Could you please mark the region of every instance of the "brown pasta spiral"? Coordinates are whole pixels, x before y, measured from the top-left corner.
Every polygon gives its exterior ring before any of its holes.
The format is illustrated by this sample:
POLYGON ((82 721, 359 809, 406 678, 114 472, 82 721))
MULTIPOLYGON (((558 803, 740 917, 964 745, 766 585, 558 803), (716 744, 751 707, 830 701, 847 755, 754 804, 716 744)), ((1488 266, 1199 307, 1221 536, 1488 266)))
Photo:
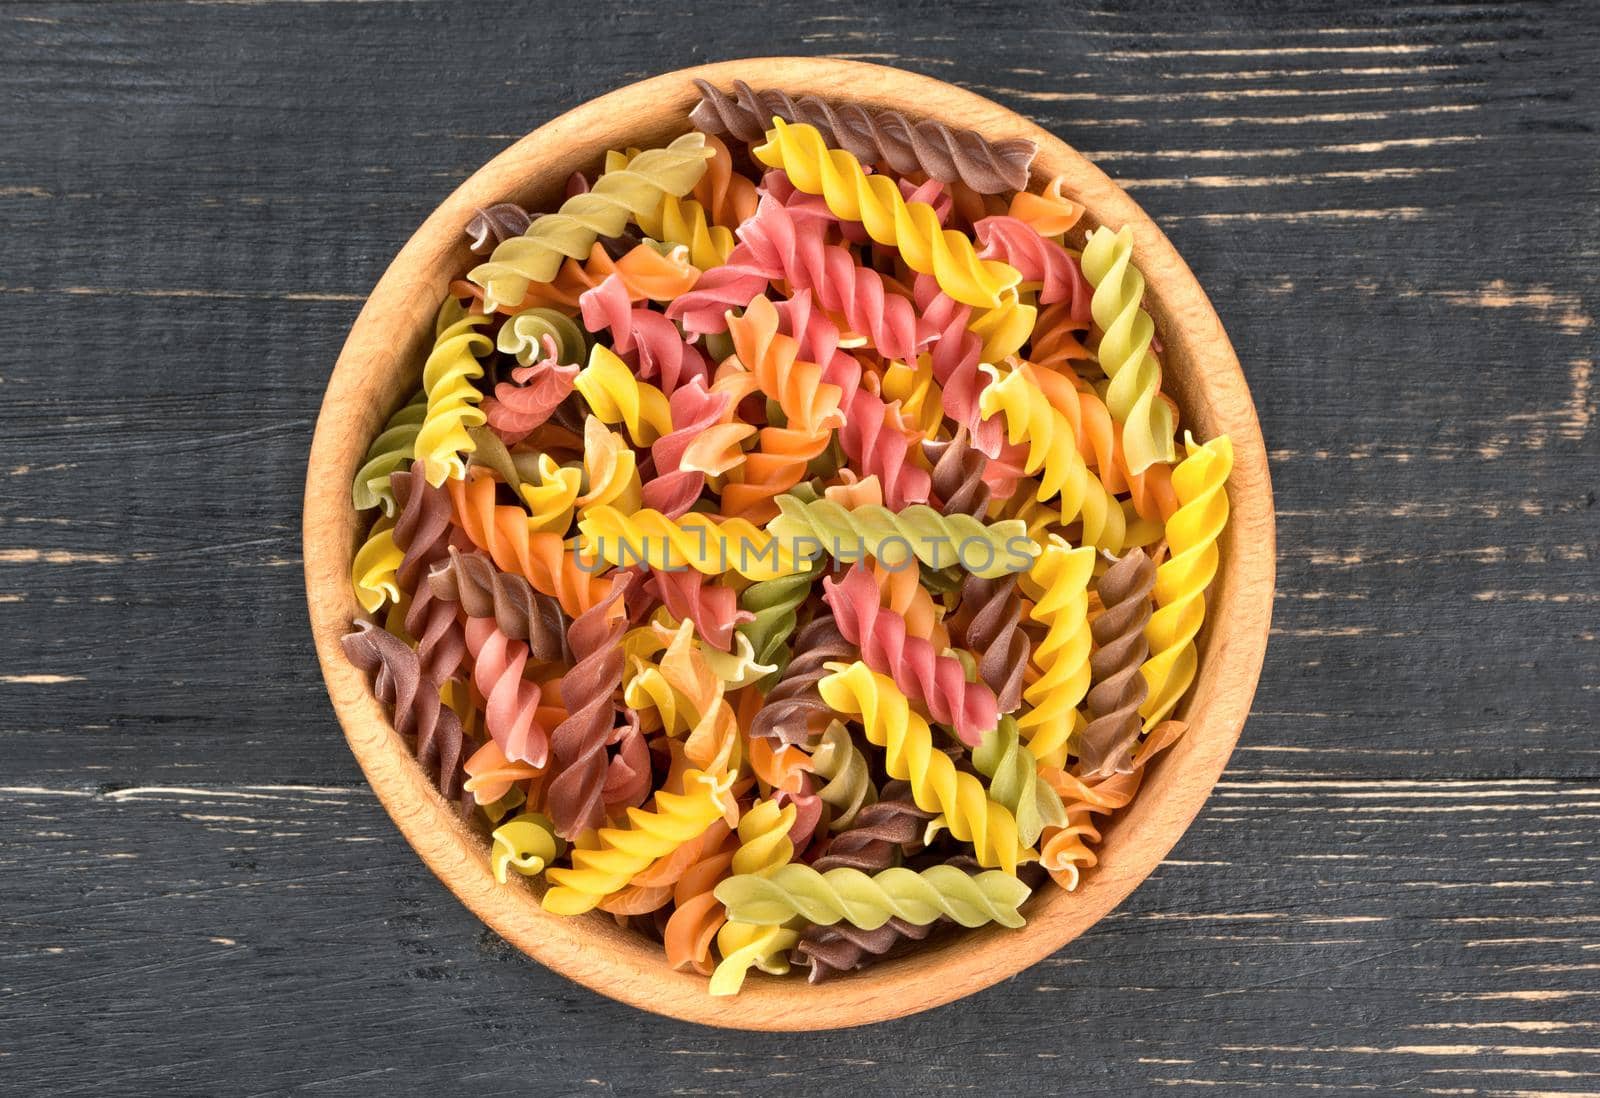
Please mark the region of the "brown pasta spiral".
POLYGON ((424 680, 417 653, 397 637, 371 621, 357 621, 355 631, 340 639, 345 653, 354 665, 372 677, 374 695, 392 707, 395 730, 415 738, 415 755, 422 766, 433 773, 441 793, 450 800, 462 794, 462 764, 467 750, 463 730, 456 713, 442 703, 437 684, 424 680))
POLYGON ((888 922, 873 930, 862 930, 846 923, 828 926, 808 925, 802 932, 799 941, 791 955, 792 963, 809 966, 808 982, 816 984, 836 974, 859 970, 877 960, 903 941, 921 941, 929 935, 934 926, 912 924, 893 916, 888 922))
POLYGON ((859 657, 858 650, 846 640, 831 614, 820 614, 795 636, 791 662, 783 675, 766 696, 765 703, 752 719, 750 735, 774 739, 781 744, 803 745, 814 741, 826 728, 834 714, 821 698, 815 686, 830 672, 824 665, 829 662, 848 662, 859 657))
POLYGON ((405 630, 416 640, 416 651, 422 679, 437 686, 454 674, 466 654, 466 641, 454 603, 438 596, 432 584, 424 583, 417 587, 404 619, 405 630))
POLYGON ((943 182, 960 182, 983 195, 1026 189, 1030 165, 1037 151, 1034 141, 1019 139, 991 142, 970 130, 956 129, 934 119, 912 122, 899 112, 868 108, 856 103, 834 105, 809 94, 795 97, 776 89, 753 90, 742 81, 734 81, 732 96, 701 80, 694 81, 702 97, 689 116, 696 127, 708 133, 729 133, 748 144, 762 140, 774 117, 813 125, 829 145, 844 149, 866 164, 885 163, 901 174, 920 171, 943 182))
POLYGON ((969 575, 961 582, 959 607, 949 622, 952 641, 978 654, 979 677, 996 693, 1001 713, 1014 712, 1021 704, 1025 673, 1032 645, 1021 626, 1022 605, 1014 574, 987 579, 969 575))
POLYGON ((922 442, 923 453, 932 466, 932 502, 944 515, 965 514, 981 519, 986 516, 991 493, 982 476, 988 458, 972 446, 966 426, 961 426, 951 440, 931 440, 922 442))
POLYGON ((912 802, 908 785, 903 782, 891 782, 882 790, 884 799, 860 809, 850 827, 830 838, 812 865, 819 872, 846 866, 872 874, 897 864, 902 848, 920 843, 931 815, 920 809, 912 802))
POLYGON ((634 577, 627 572, 618 575, 608 595, 574 620, 568 632, 568 643, 577 661, 559 681, 560 697, 568 715, 550 734, 552 776, 545 788, 546 808, 558 835, 571 840, 584 830, 601 825, 604 817, 604 790, 608 766, 607 746, 616 728, 617 708, 615 697, 623 676, 625 655, 619 642, 627 626, 626 619, 614 609, 634 577))
POLYGON ((1138 709, 1147 696, 1147 685, 1141 670, 1149 651, 1144 629, 1152 614, 1151 597, 1156 575, 1156 564, 1138 547, 1125 554, 1101 578, 1096 588, 1106 610, 1090 624, 1095 650, 1090 660, 1092 685, 1086 700, 1087 723, 1078 752, 1080 773, 1087 778, 1131 771, 1131 753, 1142 729, 1138 709))
POLYGON ((446 556, 452 542, 464 544, 456 528, 452 526, 452 503, 445 488, 429 485, 423 473, 423 462, 418 458, 407 471, 397 471, 391 475, 391 487, 397 503, 397 515, 393 532, 394 540, 403 552, 403 558, 397 569, 396 579, 402 590, 413 592, 429 567, 446 556))
MULTIPOLYGON (((511 639, 527 642, 532 659, 549 662, 571 662, 567 641, 568 620, 557 599, 535 591, 523 576, 501 572, 483 552, 461 553, 452 546, 449 550, 449 559, 436 565, 430 573, 428 585, 435 598, 459 604, 469 617, 493 618, 499 631, 511 639)), ((409 615, 406 627, 417 636, 411 628, 409 615)))
POLYGON ((531 224, 532 219, 526 210, 516 203, 504 202, 484 208, 478 208, 466 224, 465 232, 469 239, 470 250, 477 255, 486 256, 492 253, 495 247, 506 239, 523 235, 531 224))

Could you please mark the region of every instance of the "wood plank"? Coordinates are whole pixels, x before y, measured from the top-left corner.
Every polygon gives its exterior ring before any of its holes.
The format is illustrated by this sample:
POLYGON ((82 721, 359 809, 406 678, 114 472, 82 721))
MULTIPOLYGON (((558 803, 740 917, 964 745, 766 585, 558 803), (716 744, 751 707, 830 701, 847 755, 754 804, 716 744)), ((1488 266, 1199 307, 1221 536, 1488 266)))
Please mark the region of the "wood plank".
POLYGON ((275 1093, 324 1087, 435 1089, 463 1082, 486 1091, 527 1084, 537 1064, 538 1093, 911 1094, 986 1086, 990 1093, 1149 1091, 1165 1086, 1372 1088, 1384 1093, 1465 1087, 1485 1096, 1521 1090, 1592 1090, 1600 1069, 1595 977, 1600 921, 1593 904, 1600 786, 1588 781, 1228 781, 1168 861, 1119 911, 1046 963, 960 1004, 880 1027, 803 1036, 715 1033, 624 1008, 557 977, 505 947, 421 868, 362 785, 0 789, 0 870, 9 892, 0 1014, 4 1050, 50 1093, 194 1092, 225 1075, 229 1093, 275 1093))
POLYGON ((0 363, 0 905, 0 1077, 42 1094, 380 1092, 449 1086, 561 1093, 923 1093, 939 1090, 1600 1094, 1596 1049, 1595 820, 1600 432, 1595 425, 1597 128, 1600 25, 1582 5, 1504 3, 1059 5, 1049 10, 988 2, 913 12, 821 0, 804 10, 713 0, 672 16, 601 2, 462 10, 447 3, 12 3, 0 10, 0 305, 8 329, 0 363), (884 61, 958 82, 1023 112, 1092 155, 1159 219, 1212 294, 1249 374, 1272 453, 1279 511, 1279 599, 1262 687, 1229 776, 1173 858, 1123 909, 1048 964, 964 1003, 881 1029, 789 1039, 693 1031, 601 1000, 507 951, 425 874, 366 792, 332 721, 307 643, 297 535, 303 454, 327 371, 362 298, 411 229, 472 169, 543 119, 621 83, 683 64, 783 49, 884 61))

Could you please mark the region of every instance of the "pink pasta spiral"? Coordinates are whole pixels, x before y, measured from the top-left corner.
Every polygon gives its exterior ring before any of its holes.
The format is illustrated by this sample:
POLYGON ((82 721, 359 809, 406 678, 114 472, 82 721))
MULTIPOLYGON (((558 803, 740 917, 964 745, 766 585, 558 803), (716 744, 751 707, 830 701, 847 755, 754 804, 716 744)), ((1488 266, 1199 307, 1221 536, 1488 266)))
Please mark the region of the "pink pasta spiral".
POLYGON ((884 504, 896 509, 928 500, 931 484, 928 472, 908 460, 918 437, 901 429, 888 415, 889 409, 879 396, 860 387, 862 372, 860 361, 840 348, 841 333, 829 316, 814 307, 811 293, 803 291, 777 305, 782 325, 801 346, 801 354, 823 366, 823 379, 840 387, 842 407, 847 408, 847 418, 837 437, 855 469, 862 477, 877 475, 884 491, 884 504))
POLYGON ((840 347, 841 334, 837 326, 826 314, 815 308, 813 294, 808 290, 798 290, 790 298, 777 301, 775 305, 780 321, 780 329, 795 339, 805 360, 816 363, 822 368, 821 381, 837 386, 840 392, 840 406, 848 410, 861 381, 862 369, 860 361, 840 347))
POLYGON ((676 619, 693 621, 697 633, 708 644, 724 652, 730 651, 735 627, 754 620, 755 614, 738 609, 738 595, 733 589, 710 582, 701 574, 691 569, 677 571, 651 571, 646 587, 676 619))
POLYGON ((694 378, 707 379, 709 373, 706 361, 698 350, 686 343, 676 326, 662 314, 643 306, 634 307, 626 285, 620 275, 612 272, 597 286, 580 295, 579 302, 584 326, 592 333, 611 330, 614 350, 636 368, 637 377, 647 380, 659 378, 658 387, 670 397, 680 385, 694 378))
POLYGON ((391 706, 395 730, 414 739, 415 754, 420 764, 433 774, 441 793, 449 800, 462 795, 462 765, 466 752, 465 736, 458 715, 442 703, 437 684, 424 680, 416 653, 400 639, 372 622, 363 620, 355 623, 355 631, 341 638, 342 647, 354 666, 372 677, 374 694, 380 701, 391 706))
POLYGON ((822 824, 826 805, 816 793, 811 791, 812 780, 808 773, 802 776, 804 789, 798 793, 780 789, 773 795, 780 808, 792 804, 796 807, 796 818, 788 836, 797 854, 806 850, 811 844, 818 829, 822 824))
POLYGON ((648 743, 635 714, 627 713, 627 720, 613 731, 607 743, 615 750, 608 763, 600 794, 603 804, 608 811, 642 805, 652 790, 652 770, 648 743))
POLYGON ((494 396, 483 401, 488 426, 508 445, 515 445, 547 421, 572 391, 581 366, 577 363, 562 363, 559 359, 559 349, 553 336, 545 335, 543 339, 544 356, 527 366, 517 367, 511 371, 511 381, 497 384, 494 396))
POLYGON ((826 228, 835 221, 817 197, 793 193, 787 205, 769 190, 759 201, 756 213, 738 228, 739 243, 725 265, 705 271, 691 291, 669 305, 666 315, 683 323, 686 330, 700 333, 725 331, 727 309, 744 307, 773 280, 786 280, 794 290, 811 290, 821 307, 840 314, 853 330, 867 337, 884 357, 910 361, 927 336, 910 301, 889 290, 882 275, 859 264, 847 247, 825 243, 826 228))
POLYGON ((654 472, 642 483, 643 506, 662 512, 669 518, 679 518, 697 500, 706 481, 703 472, 682 468, 685 453, 706 431, 724 420, 730 399, 725 393, 708 390, 704 378, 694 377, 674 391, 669 402, 673 430, 662 436, 651 445, 651 464, 654 472))
POLYGON ((466 646, 474 661, 473 680, 485 700, 484 719, 487 730, 508 760, 542 767, 547 763, 549 745, 546 730, 538 723, 537 714, 541 693, 539 684, 523 679, 523 673, 529 660, 529 648, 522 642, 512 640, 499 630, 494 619, 469 617, 465 626, 466 646))
POLYGON ((969 746, 976 745, 985 733, 996 727, 999 711, 994 692, 984 682, 968 683, 962 663, 953 657, 939 655, 926 638, 907 635, 905 618, 881 606, 879 587, 865 567, 857 563, 842 580, 823 579, 824 597, 844 638, 860 648, 863 661, 874 670, 890 676, 910 700, 922 703, 935 721, 953 727, 958 737, 969 746))
POLYGON ((979 406, 979 398, 987 380, 981 370, 982 340, 968 328, 971 318, 971 308, 954 300, 940 290, 932 276, 918 275, 913 285, 914 299, 925 324, 930 325, 937 336, 929 348, 930 363, 935 379, 940 386, 946 415, 958 424, 965 425, 971 433, 973 445, 986 455, 997 457, 1005 440, 1005 430, 998 417, 983 418, 979 406))
POLYGON ((624 652, 619 642, 627 623, 614 609, 634 577, 625 572, 617 577, 609 594, 574 620, 568 632, 568 644, 577 661, 563 676, 558 689, 568 716, 550 733, 551 777, 545 787, 546 807, 558 835, 570 839, 603 823, 608 765, 607 747, 615 732, 617 709, 615 696, 624 672, 624 652))
POLYGON ((889 407, 876 395, 863 388, 856 391, 849 406, 848 418, 838 434, 839 440, 854 469, 863 477, 877 475, 882 486, 885 505, 894 510, 900 510, 912 504, 928 502, 931 486, 930 473, 911 462, 911 454, 920 436, 901 427, 898 416, 891 418, 889 407))
POLYGON ((1067 301, 1072 319, 1086 325, 1089 321, 1092 290, 1082 272, 1080 262, 1061 245, 1042 236, 1026 222, 1007 215, 997 215, 981 219, 973 227, 980 246, 979 257, 1005 262, 1020 271, 1024 281, 1040 283, 1039 304, 1046 305, 1067 301))

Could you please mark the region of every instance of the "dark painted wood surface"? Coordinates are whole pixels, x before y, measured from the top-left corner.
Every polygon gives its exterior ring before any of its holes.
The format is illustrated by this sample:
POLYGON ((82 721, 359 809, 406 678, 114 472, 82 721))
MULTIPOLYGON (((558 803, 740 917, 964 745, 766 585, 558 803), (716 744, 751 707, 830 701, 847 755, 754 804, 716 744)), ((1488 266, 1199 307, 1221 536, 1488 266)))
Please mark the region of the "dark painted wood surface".
POLYGON ((1600 1093, 1600 905, 1596 901, 1600 688, 1600 427, 1596 423, 1600 18, 1588 4, 1234 5, 1174 0, 1157 4, 792 6, 711 2, 670 21, 647 5, 9 3, 0 17, 0 928, 0 1089, 22 1094, 519 1093, 1415 1093, 1481 1095, 1600 1093), (1209 289, 1247 367, 1272 452, 1280 519, 1277 623, 1256 708, 1226 780, 1172 858, 1119 912, 1049 962, 964 1003, 868 1030, 790 1038, 705 1031, 620 1007, 552 975, 498 943, 419 866, 363 785, 322 694, 304 615, 297 532, 302 462, 326 373, 364 294, 414 225, 471 169, 552 114, 622 82, 699 61, 778 51, 883 60, 963 84, 1024 112, 1090 154, 1156 215, 1209 289))

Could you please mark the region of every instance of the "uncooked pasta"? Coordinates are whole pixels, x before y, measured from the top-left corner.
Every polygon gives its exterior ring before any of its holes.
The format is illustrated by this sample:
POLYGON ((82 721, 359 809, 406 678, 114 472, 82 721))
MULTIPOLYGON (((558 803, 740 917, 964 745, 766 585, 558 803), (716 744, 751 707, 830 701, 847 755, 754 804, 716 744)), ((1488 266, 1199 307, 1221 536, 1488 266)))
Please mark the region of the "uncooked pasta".
POLYGON ((684 134, 657 148, 618 148, 582 167, 557 206, 530 210, 506 194, 461 225, 476 265, 452 271, 411 391, 390 393, 348 485, 362 525, 349 563, 354 624, 343 646, 430 780, 480 834, 484 887, 514 888, 555 916, 613 919, 658 941, 666 965, 702 976, 715 996, 770 979, 841 979, 870 964, 914 964, 919 947, 981 925, 1022 926, 1042 890, 1072 890, 1094 868, 1102 829, 1138 792, 1144 770, 1182 733, 1185 700, 1203 662, 1208 592, 1227 547, 1229 439, 1179 437, 1177 405, 1163 389, 1162 345, 1140 272, 1138 227, 1093 225, 1065 180, 1032 174, 1033 147, 859 104, 702 83, 684 134))

